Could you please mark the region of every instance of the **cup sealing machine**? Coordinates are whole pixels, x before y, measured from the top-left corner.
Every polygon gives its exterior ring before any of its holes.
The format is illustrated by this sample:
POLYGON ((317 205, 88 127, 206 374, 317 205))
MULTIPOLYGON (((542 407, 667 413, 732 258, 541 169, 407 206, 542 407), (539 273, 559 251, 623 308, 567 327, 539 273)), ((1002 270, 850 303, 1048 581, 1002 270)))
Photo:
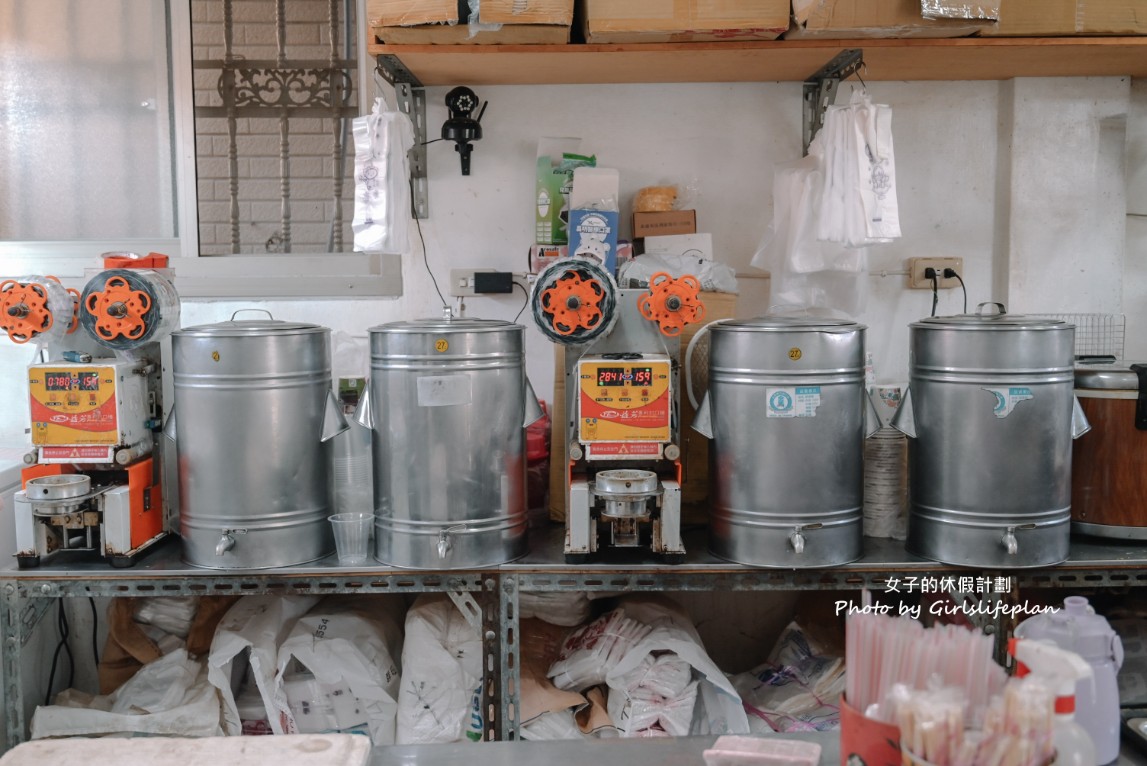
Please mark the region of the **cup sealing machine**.
POLYGON ((595 262, 575 257, 556 261, 540 273, 530 297, 535 321, 544 335, 565 347, 565 383, 569 465, 566 480, 567 513, 564 552, 568 563, 584 563, 602 548, 648 548, 668 563, 681 562, 686 552, 681 537, 681 470, 679 386, 680 334, 685 325, 702 319, 704 311, 698 279, 690 275, 675 279, 663 272, 653 275, 648 289, 619 289, 613 277, 595 262))
POLYGON ((64 552, 88 552, 104 557, 115 567, 130 566, 138 556, 165 537, 169 527, 162 487, 162 461, 156 440, 163 414, 160 341, 179 325, 179 300, 166 272, 166 255, 106 254, 103 269, 89 280, 83 292, 63 288, 55 278, 27 277, 0 281, 0 327, 13 342, 37 346, 36 359, 27 372, 31 445, 22 474, 23 489, 15 494, 14 503, 18 565, 22 568, 36 567, 64 552))

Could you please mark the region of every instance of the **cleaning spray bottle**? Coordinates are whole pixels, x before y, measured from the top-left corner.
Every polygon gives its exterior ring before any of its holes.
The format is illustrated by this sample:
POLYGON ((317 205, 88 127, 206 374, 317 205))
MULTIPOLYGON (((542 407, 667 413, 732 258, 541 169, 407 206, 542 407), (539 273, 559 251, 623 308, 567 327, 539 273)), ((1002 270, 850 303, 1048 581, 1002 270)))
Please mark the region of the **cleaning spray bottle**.
POLYGON ((1008 645, 1009 652, 1017 661, 1016 676, 1021 677, 1029 674, 1047 679, 1055 690, 1055 719, 1053 733, 1053 741, 1056 751, 1055 766, 1097 766, 1095 746, 1087 732, 1074 720, 1075 700, 1075 689, 1077 681, 1094 676, 1090 664, 1073 652, 1061 649, 1049 642, 1039 640, 1011 638, 1008 645))

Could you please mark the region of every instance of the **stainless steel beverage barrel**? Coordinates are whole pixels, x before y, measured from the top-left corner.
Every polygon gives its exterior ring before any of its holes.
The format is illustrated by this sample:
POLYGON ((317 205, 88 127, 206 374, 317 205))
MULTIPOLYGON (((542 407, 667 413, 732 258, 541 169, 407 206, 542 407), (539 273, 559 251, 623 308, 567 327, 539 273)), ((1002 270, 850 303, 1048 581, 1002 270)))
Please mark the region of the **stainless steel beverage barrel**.
POLYGON ((823 567, 854 561, 862 555, 863 454, 868 402, 864 384, 865 327, 852 321, 805 317, 766 316, 751 320, 722 322, 710 326, 709 387, 695 428, 710 437, 711 490, 710 550, 719 557, 756 566, 793 567, 823 567))
POLYGON ((979 314, 929 318, 910 325, 909 390, 892 424, 909 436, 910 512, 907 551, 945 563, 981 567, 1033 567, 1059 563, 1069 555, 1072 439, 1085 431, 1085 421, 1074 400, 1074 326, 1063 321, 1007 314, 999 304, 983 304, 979 314), (983 313, 986 305, 998 306, 997 313, 983 313))
POLYGON ((328 516, 332 513, 330 459, 325 441, 346 427, 331 394, 330 330, 317 325, 260 319, 232 321, 176 330, 172 344, 183 557, 191 565, 221 569, 259 569, 294 565, 319 559, 334 551, 328 516))
POLYGON ((421 569, 473 568, 506 562, 525 554, 527 524, 524 425, 541 414, 526 381, 524 362, 524 327, 510 322, 459 318, 396 322, 370 328, 371 374, 366 412, 360 412, 360 422, 372 427, 375 476, 375 557, 384 564, 421 569))

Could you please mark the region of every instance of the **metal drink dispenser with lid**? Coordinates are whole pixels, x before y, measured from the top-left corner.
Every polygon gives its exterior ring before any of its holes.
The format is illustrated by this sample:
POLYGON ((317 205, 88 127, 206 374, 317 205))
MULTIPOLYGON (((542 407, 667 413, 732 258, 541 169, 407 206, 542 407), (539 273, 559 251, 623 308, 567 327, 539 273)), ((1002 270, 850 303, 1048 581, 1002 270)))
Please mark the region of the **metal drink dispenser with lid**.
POLYGON ((1018 625, 1014 633, 1016 638, 1048 640, 1061 648, 1078 654, 1093 667, 1094 683, 1087 679, 1077 684, 1075 719, 1089 734, 1094 744, 1098 764, 1114 762, 1119 754, 1120 722, 1119 696, 1116 677, 1124 659, 1121 639, 1103 616, 1096 614, 1084 596, 1066 597, 1061 610, 1033 616, 1018 625))
POLYGON ((950 564, 980 567, 1034 567, 1060 563, 1068 557, 1070 530, 1072 440, 1088 430, 1087 420, 1074 396, 1074 325, 1061 321, 1006 313, 1002 304, 981 304, 978 313, 929 318, 910 324, 909 388, 891 424, 909 437, 910 518, 906 548, 911 553, 950 564))

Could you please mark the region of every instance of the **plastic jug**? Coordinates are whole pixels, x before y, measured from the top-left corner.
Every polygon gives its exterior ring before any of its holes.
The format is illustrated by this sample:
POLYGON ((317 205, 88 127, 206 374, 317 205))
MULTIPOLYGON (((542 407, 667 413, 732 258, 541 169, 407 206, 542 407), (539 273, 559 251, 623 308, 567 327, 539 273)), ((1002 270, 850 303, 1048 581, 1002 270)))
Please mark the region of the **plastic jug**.
POLYGON ((1119 754, 1120 713, 1116 675, 1123 662, 1123 649, 1120 639, 1104 617, 1096 614, 1084 596, 1066 597, 1062 610, 1033 616, 1016 627, 1016 638, 1050 640, 1059 647, 1077 653, 1093 667, 1094 679, 1079 682, 1076 689, 1076 720, 1087 732, 1094 743, 1098 764, 1114 762, 1119 754))

